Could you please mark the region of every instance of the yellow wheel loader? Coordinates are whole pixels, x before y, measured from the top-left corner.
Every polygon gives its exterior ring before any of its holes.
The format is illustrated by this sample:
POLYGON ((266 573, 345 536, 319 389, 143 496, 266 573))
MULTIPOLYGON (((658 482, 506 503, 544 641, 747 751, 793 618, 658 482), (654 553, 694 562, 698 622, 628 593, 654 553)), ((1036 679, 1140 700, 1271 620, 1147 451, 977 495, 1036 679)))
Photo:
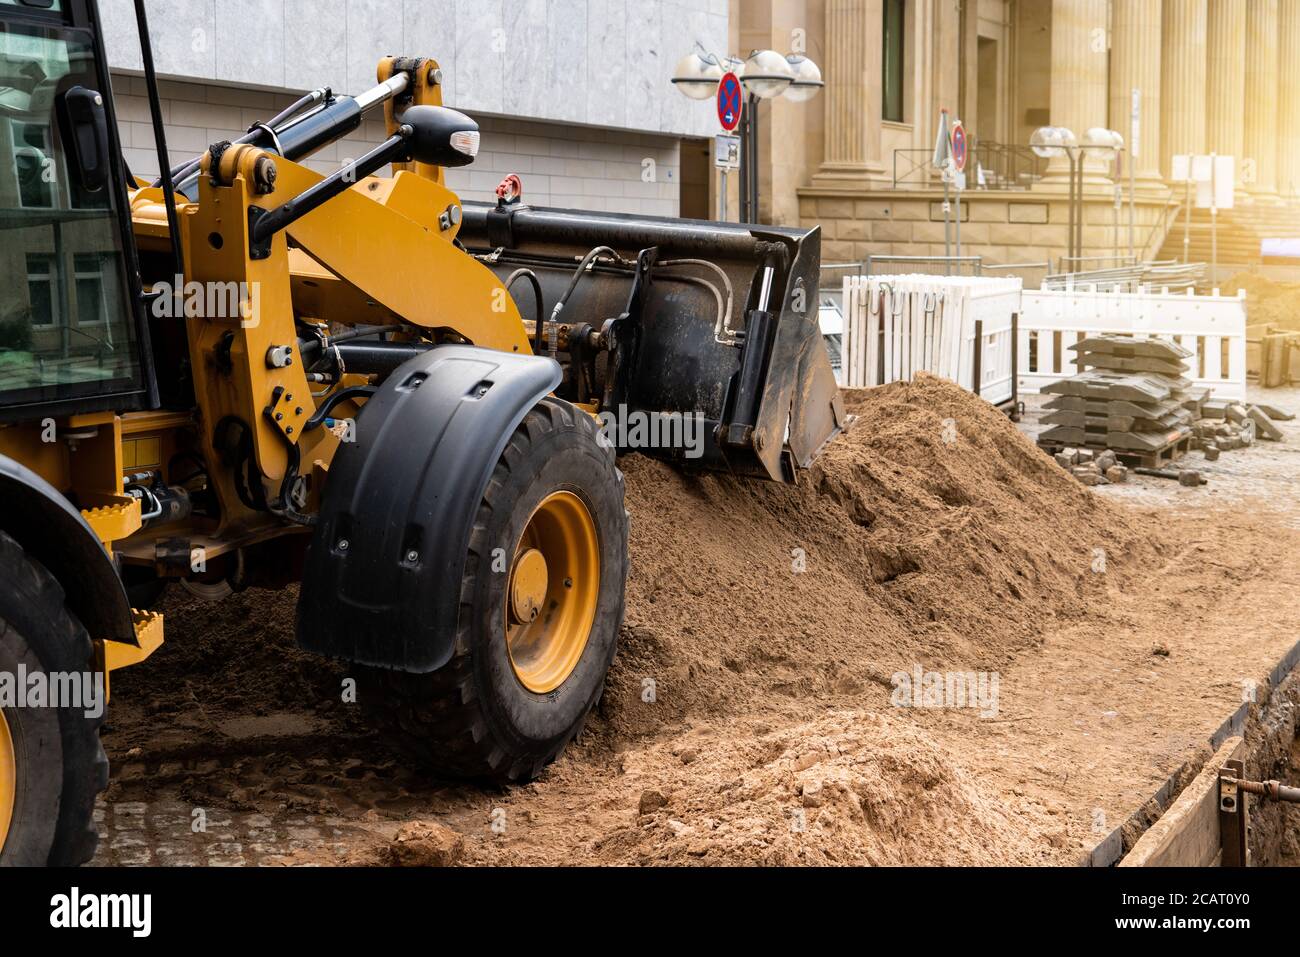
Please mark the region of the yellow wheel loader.
POLYGON ((89 0, 0 1, 0 637, 0 864, 80 864, 93 854, 92 806, 109 773, 98 735, 111 671, 143 661, 163 642, 163 618, 148 608, 168 581, 209 599, 243 588, 300 585, 296 635, 303 648, 356 663, 361 697, 418 753, 443 772, 505 782, 533 777, 576 735, 599 698, 622 620, 629 530, 616 454, 640 450, 695 466, 790 483, 846 421, 817 323, 818 232, 530 208, 509 179, 493 204, 464 204, 444 184, 444 168, 470 163, 479 145, 475 121, 441 104, 441 70, 431 58, 389 56, 379 63, 376 86, 354 97, 316 89, 283 112, 175 167, 169 163, 142 1, 135 4, 161 177, 137 178, 122 158, 96 8, 89 0), (383 112, 385 142, 325 177, 301 164, 315 151, 354 130, 371 111, 383 112), (643 422, 677 424, 676 439, 646 443, 643 422), (698 443, 682 442, 682 424, 698 423, 698 443))

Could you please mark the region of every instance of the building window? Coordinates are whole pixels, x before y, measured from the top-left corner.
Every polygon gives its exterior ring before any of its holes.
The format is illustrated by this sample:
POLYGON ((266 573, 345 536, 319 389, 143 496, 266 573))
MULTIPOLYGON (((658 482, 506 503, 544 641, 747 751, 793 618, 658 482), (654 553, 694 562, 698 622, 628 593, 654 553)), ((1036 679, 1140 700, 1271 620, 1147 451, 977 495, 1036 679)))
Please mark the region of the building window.
POLYGON ((57 299, 55 293, 55 283, 57 276, 53 258, 45 255, 28 254, 26 258, 27 262, 27 277, 30 313, 30 325, 34 328, 50 328, 58 324, 57 299))
POLYGON ((98 255, 77 253, 74 258, 75 282, 78 326, 107 323, 108 319, 106 307, 107 299, 104 284, 104 265, 102 257, 98 255))
POLYGON ((884 0, 883 6, 882 57, 882 118, 887 121, 904 122, 904 22, 905 0, 884 0))

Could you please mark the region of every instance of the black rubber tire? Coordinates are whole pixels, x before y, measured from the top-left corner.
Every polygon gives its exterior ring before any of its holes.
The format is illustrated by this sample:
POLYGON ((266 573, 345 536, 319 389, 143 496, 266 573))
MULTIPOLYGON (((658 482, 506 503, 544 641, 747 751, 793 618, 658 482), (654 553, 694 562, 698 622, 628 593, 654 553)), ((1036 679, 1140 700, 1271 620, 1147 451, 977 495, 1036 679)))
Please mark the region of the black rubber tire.
MULTIPOLYGON (((86 717, 84 708, 6 707, 3 712, 14 744, 17 771, 15 807, 8 834, 0 851, 0 866, 73 866, 92 859, 98 841, 93 819, 95 796, 107 786, 109 767, 98 733, 104 716, 86 717)), ((41 564, 28 556, 14 539, 0 531, 0 643, 0 671, 16 676, 20 663, 31 672, 90 672, 94 669, 91 636, 66 606, 63 588, 41 564)))
POLYGON ((509 441, 493 473, 475 519, 461 589, 460 615, 453 659, 438 671, 421 675, 373 670, 359 698, 395 729, 399 741, 431 770, 461 777, 507 782, 534 778, 579 734, 602 693, 624 614, 628 526, 622 474, 616 467, 614 449, 601 445, 594 419, 564 401, 547 397, 530 410, 509 441), (595 619, 584 653, 567 680, 547 694, 535 694, 519 682, 511 666, 504 638, 503 619, 508 576, 491 570, 494 548, 513 548, 539 501, 561 488, 580 496, 597 526, 601 571, 595 619))

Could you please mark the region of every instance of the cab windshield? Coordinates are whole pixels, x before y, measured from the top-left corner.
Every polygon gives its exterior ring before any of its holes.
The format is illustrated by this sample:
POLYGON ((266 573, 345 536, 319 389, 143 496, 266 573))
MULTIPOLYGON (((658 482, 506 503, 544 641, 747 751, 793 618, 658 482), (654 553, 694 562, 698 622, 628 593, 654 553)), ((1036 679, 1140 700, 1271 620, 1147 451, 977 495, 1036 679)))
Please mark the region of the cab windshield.
POLYGON ((139 355, 128 292, 120 226, 115 207, 119 199, 110 185, 92 192, 83 189, 63 145, 61 99, 72 86, 100 89, 89 36, 78 31, 0 22, 0 272, 0 408, 133 391, 140 387, 139 355))

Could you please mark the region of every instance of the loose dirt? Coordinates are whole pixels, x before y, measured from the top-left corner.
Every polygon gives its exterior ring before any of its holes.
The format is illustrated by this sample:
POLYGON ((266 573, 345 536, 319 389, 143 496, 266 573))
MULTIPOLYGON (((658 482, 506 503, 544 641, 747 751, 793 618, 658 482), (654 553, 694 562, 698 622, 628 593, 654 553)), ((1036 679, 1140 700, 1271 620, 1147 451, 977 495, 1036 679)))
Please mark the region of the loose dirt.
POLYGON ((1300 604, 1300 534, 1238 513, 1186 514, 1116 503, 1077 484, 995 410, 949 383, 926 377, 845 397, 858 421, 794 487, 682 472, 641 456, 625 457, 632 563, 620 648, 601 705, 580 741, 533 784, 499 791, 439 780, 414 769, 339 696, 348 667, 299 653, 291 640, 295 592, 249 591, 210 606, 175 589, 164 599, 168 641, 147 664, 115 675, 107 741, 115 773, 104 803, 100 863, 385 863, 403 856, 392 844, 400 826, 434 822, 466 836, 463 863, 1076 863, 1197 748, 1240 698, 1239 677, 1268 671, 1300 604), (981 674, 1001 680, 994 708, 897 707, 896 675, 921 672, 981 674), (192 829, 196 808, 212 823, 207 832, 192 829))
POLYGON ((1255 272, 1244 272, 1233 276, 1220 286, 1224 294, 1233 294, 1239 289, 1246 293, 1247 323, 1251 325, 1269 323, 1286 330, 1300 330, 1300 283, 1275 281, 1255 272))

